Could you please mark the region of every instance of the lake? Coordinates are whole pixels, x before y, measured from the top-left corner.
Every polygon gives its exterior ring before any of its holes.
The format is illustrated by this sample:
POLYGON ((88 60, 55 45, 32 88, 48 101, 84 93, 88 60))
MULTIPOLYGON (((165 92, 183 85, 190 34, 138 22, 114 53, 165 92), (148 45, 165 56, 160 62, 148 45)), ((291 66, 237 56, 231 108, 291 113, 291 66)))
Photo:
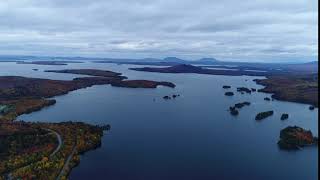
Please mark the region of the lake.
POLYGON ((277 146, 280 130, 290 125, 296 125, 312 131, 318 137, 318 107, 313 112, 308 109, 309 105, 279 101, 265 101, 263 97, 270 97, 270 94, 254 92, 250 95, 236 92, 236 87, 262 88, 251 80, 263 77, 198 75, 194 74, 168 74, 141 72, 128 70, 129 67, 140 67, 131 65, 99 64, 88 62, 80 64, 71 64, 64 66, 21 65, 13 63, 0 63, 0 75, 12 75, 56 79, 71 79, 80 75, 48 73, 42 70, 51 70, 73 68, 90 68, 110 70, 122 73, 130 79, 143 79, 169 81, 177 84, 176 88, 159 87, 155 89, 135 89, 112 87, 108 85, 100 85, 74 91, 66 95, 55 97, 57 103, 40 111, 25 115, 19 116, 19 120, 50 122, 56 122, 73 120, 96 124, 111 124, 111 130, 105 133, 101 147, 82 156, 80 165, 72 170, 70 179, 82 179, 137 180, 146 179, 150 180, 179 179, 189 180, 200 179, 206 180, 219 179, 257 179, 262 180, 279 179, 306 179, 310 180, 318 178, 318 147, 309 147, 299 151, 282 151, 277 146), (240 114, 236 117, 231 116, 228 110, 229 106, 242 101, 248 101, 252 104, 239 110, 240 114), (274 115, 259 122, 254 120, 256 113, 274 109, 274 115), (225 90, 222 85, 231 85, 235 95, 231 97, 224 96, 225 90), (178 98, 170 100, 162 100, 163 95, 181 94, 178 98), (281 113, 288 113, 290 117, 284 121, 280 121, 281 113), (32 71, 35 67, 40 71, 32 71))

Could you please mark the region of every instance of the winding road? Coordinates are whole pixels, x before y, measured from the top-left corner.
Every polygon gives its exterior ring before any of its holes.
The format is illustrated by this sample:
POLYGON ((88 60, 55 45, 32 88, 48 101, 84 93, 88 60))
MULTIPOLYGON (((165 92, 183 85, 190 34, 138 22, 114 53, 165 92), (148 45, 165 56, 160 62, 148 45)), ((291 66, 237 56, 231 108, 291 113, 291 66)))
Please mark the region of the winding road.
POLYGON ((76 145, 74 145, 74 146, 71 153, 70 154, 65 162, 65 163, 59 174, 56 179, 56 180, 60 180, 63 175, 63 174, 65 171, 69 166, 69 164, 73 156, 76 152, 76 145))
POLYGON ((59 134, 55 131, 51 129, 44 129, 51 132, 56 135, 58 141, 58 145, 54 151, 50 154, 50 157, 52 157, 61 149, 63 141, 62 143, 62 139, 60 134, 59 134))
POLYGON ((64 165, 56 179, 56 180, 60 180, 64 173, 67 169, 69 166, 69 164, 72 159, 72 158, 76 152, 77 140, 77 136, 75 136, 74 143, 74 145, 71 152, 67 158, 64 164, 64 165))
MULTIPOLYGON (((62 143, 62 139, 60 134, 59 134, 55 131, 51 129, 45 128, 44 130, 50 131, 52 133, 56 135, 58 141, 58 145, 54 151, 50 154, 50 157, 52 157, 61 149, 63 141, 62 143)), ((22 167, 20 167, 12 171, 5 175, 5 176, 7 180, 11 180, 13 179, 12 174, 12 172, 18 169, 23 168, 30 166, 30 164, 27 165, 22 167)))

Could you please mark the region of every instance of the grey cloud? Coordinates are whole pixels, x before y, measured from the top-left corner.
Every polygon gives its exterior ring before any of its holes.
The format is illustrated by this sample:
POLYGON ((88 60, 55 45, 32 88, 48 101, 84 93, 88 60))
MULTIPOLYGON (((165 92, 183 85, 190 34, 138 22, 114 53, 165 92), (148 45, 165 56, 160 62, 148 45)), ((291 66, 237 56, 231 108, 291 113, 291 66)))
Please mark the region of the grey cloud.
POLYGON ((275 59, 309 60, 317 58, 318 44, 318 15, 317 0, 262 0, 256 1, 246 0, 242 1, 234 0, 219 1, 215 0, 203 0, 199 1, 189 0, 120 0, 79 0, 75 1, 55 0, 2 0, 0 4, 0 54, 53 55, 73 56, 78 55, 105 57, 125 57, 132 58, 178 56, 178 57, 192 59, 211 56, 224 60, 235 60, 270 61, 275 59))

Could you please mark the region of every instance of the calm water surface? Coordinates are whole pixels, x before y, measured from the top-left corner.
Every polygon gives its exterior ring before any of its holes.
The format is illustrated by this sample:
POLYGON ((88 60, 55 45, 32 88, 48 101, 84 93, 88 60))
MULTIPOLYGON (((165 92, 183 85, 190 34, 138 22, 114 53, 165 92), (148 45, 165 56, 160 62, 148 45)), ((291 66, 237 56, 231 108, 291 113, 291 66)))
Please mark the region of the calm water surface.
POLYGON ((73 64, 63 66, 18 65, 14 63, 0 63, 0 75, 15 75, 67 80, 79 76, 75 75, 48 73, 42 71, 50 69, 83 68, 91 68, 111 70, 123 73, 131 79, 144 79, 170 81, 178 85, 175 89, 160 87, 156 89, 133 89, 112 87, 108 85, 96 86, 71 92, 66 95, 56 97, 57 104, 34 113, 20 116, 19 119, 30 121, 57 122, 70 120, 81 121, 96 124, 111 124, 111 131, 105 133, 101 148, 89 152, 82 156, 80 165, 71 172, 70 179, 82 179, 137 180, 146 179, 150 180, 179 179, 189 180, 200 179, 208 180, 217 179, 257 179, 262 180, 279 179, 304 179, 308 180, 317 179, 318 173, 318 147, 306 148, 300 151, 289 152, 278 150, 277 143, 280 130, 290 125, 297 125, 310 130, 318 136, 318 109, 310 112, 307 105, 277 101, 264 101, 263 98, 271 95, 257 92, 250 95, 237 93, 232 97, 225 97, 222 85, 232 85, 232 91, 241 86, 257 88, 262 88, 252 81, 255 77, 242 76, 238 77, 189 74, 167 74, 139 72, 128 70, 131 65, 97 64, 88 62, 81 64, 73 64), (251 101, 251 106, 242 108, 238 117, 232 117, 227 110, 229 106, 241 101, 251 101), (275 115, 260 122, 254 120, 256 113, 274 109, 275 115), (178 99, 166 101, 162 100, 162 95, 182 94, 178 99), (280 120, 281 113, 289 113, 290 118, 284 122, 280 120), (37 67, 40 71, 31 71, 37 67))

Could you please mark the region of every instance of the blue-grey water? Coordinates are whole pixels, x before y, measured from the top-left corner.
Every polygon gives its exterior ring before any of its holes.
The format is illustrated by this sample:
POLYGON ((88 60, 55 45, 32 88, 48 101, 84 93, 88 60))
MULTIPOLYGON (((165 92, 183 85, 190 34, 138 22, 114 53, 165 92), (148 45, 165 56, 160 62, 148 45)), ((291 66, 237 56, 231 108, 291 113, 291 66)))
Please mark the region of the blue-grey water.
POLYGON ((57 101, 55 105, 27 115, 22 115, 18 119, 30 121, 56 122, 69 120, 82 121, 95 124, 111 124, 111 130, 104 135, 101 148, 89 152, 82 156, 80 165, 71 171, 70 179, 145 180, 181 179, 186 180, 201 179, 205 180, 220 179, 257 179, 261 180, 280 179, 288 179, 292 180, 305 179, 312 180, 318 178, 318 147, 309 147, 299 151, 281 151, 277 145, 280 130, 290 125, 297 125, 310 130, 318 137, 318 108, 311 112, 308 105, 279 101, 264 101, 263 98, 271 95, 266 93, 241 94, 236 92, 234 97, 224 96, 223 85, 232 85, 232 91, 241 86, 259 88, 252 80, 259 77, 251 77, 243 76, 239 77, 187 74, 168 74, 139 72, 128 70, 131 65, 97 64, 88 62, 81 64, 71 64, 64 66, 18 65, 14 63, 0 63, 0 75, 15 75, 55 79, 72 79, 78 75, 47 73, 42 71, 50 69, 83 68, 93 68, 111 70, 123 73, 131 79, 144 79, 170 81, 178 86, 174 89, 160 86, 156 89, 135 89, 111 87, 110 85, 100 85, 74 91, 66 95, 55 97, 57 101), (238 117, 231 116, 227 110, 229 106, 241 101, 251 101, 251 105, 241 109, 238 117), (256 113, 268 110, 275 110, 275 115, 260 122, 254 120, 256 113), (164 101, 162 95, 182 94, 178 99, 164 101), (289 113, 290 118, 284 122, 280 120, 281 113, 289 113), (37 67, 40 71, 31 71, 37 67))

